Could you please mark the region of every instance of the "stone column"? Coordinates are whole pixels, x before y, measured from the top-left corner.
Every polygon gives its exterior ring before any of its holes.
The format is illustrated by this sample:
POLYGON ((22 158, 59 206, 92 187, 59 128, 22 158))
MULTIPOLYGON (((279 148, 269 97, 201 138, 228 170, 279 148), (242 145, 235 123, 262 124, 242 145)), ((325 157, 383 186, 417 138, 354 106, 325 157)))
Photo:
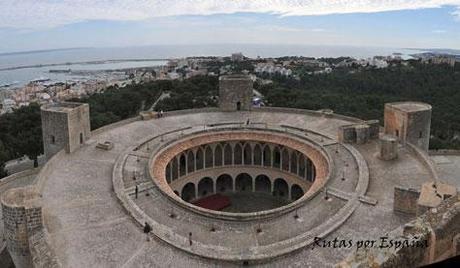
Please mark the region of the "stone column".
POLYGON ((390 135, 383 135, 380 139, 380 157, 381 159, 386 161, 396 159, 398 156, 398 140, 396 136, 390 135))
POLYGON ((4 193, 1 200, 4 226, 4 233, 6 240, 7 248, 16 267, 19 268, 23 268, 32 267, 32 260, 29 245, 29 237, 36 231, 43 227, 40 197, 39 193, 32 187, 24 187, 11 189, 4 193))

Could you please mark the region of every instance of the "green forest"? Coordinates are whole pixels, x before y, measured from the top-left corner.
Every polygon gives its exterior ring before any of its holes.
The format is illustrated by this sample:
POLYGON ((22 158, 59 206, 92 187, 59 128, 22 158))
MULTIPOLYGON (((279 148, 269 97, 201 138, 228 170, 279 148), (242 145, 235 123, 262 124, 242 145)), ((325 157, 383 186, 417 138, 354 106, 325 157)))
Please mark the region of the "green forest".
MULTIPOLYGON (((433 106, 431 149, 445 148, 460 149, 460 64, 455 66, 424 64, 411 60, 407 65, 397 64, 385 69, 361 68, 347 68, 335 69, 331 74, 310 75, 301 69, 296 72, 298 78, 279 76, 264 76, 274 82, 263 86, 256 83, 255 87, 264 95, 266 105, 310 109, 314 110, 328 108, 338 113, 366 119, 382 119, 384 103, 388 102, 409 100, 427 102, 433 106)), ((213 106, 217 106, 218 98, 218 77, 198 76, 186 80, 160 81, 129 85, 123 88, 109 87, 103 92, 73 101, 90 103, 91 129, 96 129, 105 125, 137 115, 139 111, 148 110, 163 91, 171 95, 157 104, 156 109, 165 111, 213 106)), ((4 165, 6 161, 26 155, 35 160, 43 152, 41 133, 40 108, 36 103, 17 109, 12 113, 0 116, 0 177, 5 176, 4 165)))
POLYGON ((432 137, 430 145, 431 149, 449 148, 454 149, 460 149, 460 63, 453 67, 446 65, 423 64, 417 61, 410 61, 408 65, 398 64, 385 69, 365 68, 358 69, 352 68, 335 69, 331 74, 311 75, 300 72, 299 79, 288 78, 279 76, 270 77, 275 83, 267 85, 260 86, 259 90, 264 96, 269 105, 275 106, 301 108, 314 110, 328 108, 337 113, 365 119, 376 119, 383 120, 384 103, 398 101, 419 101, 431 104, 433 108, 431 133, 432 137))

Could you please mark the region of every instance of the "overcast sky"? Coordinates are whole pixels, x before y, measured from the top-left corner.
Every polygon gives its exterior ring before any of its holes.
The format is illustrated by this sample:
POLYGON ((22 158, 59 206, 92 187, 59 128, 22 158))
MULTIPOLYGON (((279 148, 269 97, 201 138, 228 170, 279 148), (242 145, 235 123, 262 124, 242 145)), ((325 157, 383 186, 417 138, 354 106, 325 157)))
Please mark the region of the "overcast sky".
POLYGON ((0 0, 0 52, 73 47, 93 47, 174 44, 251 43, 373 46, 435 48, 451 48, 460 49, 460 0, 276 0, 0 0))

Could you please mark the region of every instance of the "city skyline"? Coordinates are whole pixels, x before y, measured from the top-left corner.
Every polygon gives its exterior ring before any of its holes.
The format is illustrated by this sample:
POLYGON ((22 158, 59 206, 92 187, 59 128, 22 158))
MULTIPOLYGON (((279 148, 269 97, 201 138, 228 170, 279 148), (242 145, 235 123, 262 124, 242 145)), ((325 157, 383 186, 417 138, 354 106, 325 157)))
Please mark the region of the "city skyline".
POLYGON ((76 47, 102 47, 237 43, 260 44, 367 46, 417 48, 443 48, 460 49, 460 0, 436 1, 403 0, 389 1, 322 1, 318 0, 302 1, 201 1, 93 1, 54 1, 13 1, 7 0, 0 3, 0 9, 4 11, 0 19, 0 54, 8 52, 76 47))

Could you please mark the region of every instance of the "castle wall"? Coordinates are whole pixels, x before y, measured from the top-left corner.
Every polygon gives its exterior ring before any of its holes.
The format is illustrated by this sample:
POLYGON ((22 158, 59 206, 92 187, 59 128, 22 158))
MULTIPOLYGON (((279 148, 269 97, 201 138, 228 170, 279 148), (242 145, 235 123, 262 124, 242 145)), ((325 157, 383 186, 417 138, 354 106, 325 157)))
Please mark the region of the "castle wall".
POLYGON ((223 111, 250 110, 252 106, 252 99, 253 83, 250 77, 246 75, 229 75, 227 76, 221 76, 219 79, 219 108, 223 111))
POLYGON ((416 215, 417 211, 417 202, 420 195, 420 192, 414 189, 402 187, 395 187, 394 190, 394 199, 393 210, 397 212, 409 214, 414 215, 416 215))
POLYGON ((344 143, 355 143, 356 141, 356 135, 355 126, 353 125, 348 125, 346 126, 341 126, 339 129, 338 138, 339 142, 344 143))
POLYGON ((410 239, 410 241, 421 245, 425 244, 426 246, 403 247, 397 248, 372 248, 367 250, 359 249, 337 265, 339 267, 417 267, 440 261, 458 255, 458 246, 457 242, 460 232, 460 200, 457 195, 446 200, 438 207, 434 210, 429 210, 423 215, 408 223, 407 224, 392 231, 388 235, 388 239, 393 241, 410 239))
POLYGON ((400 102, 396 103, 387 103, 385 106, 384 116, 385 126, 385 133, 397 136, 402 144, 411 143, 425 151, 428 151, 429 147, 431 120, 431 106, 423 103, 405 102, 400 102))
POLYGON ((2 195, 2 213, 4 225, 4 235, 6 239, 7 248, 14 263, 16 268, 23 268, 32 267, 32 259, 29 246, 29 237, 30 235, 43 227, 41 205, 39 201, 39 194, 31 187, 11 189, 2 195))
POLYGON ((41 111, 42 129, 43 137, 44 151, 45 155, 48 160, 55 154, 61 150, 65 148, 68 152, 67 143, 69 137, 69 132, 68 127, 67 114, 63 113, 49 112, 42 109, 41 111))
POLYGON ((379 120, 368 120, 370 121, 366 121, 366 123, 369 127, 369 138, 372 139, 376 139, 379 137, 380 129, 380 124, 379 120))
POLYGON ((356 124, 340 126, 338 130, 338 141, 342 143, 359 144, 366 144, 369 140, 379 138, 379 120, 372 120, 370 121, 366 121, 360 124, 356 124))
POLYGON ((408 120, 407 137, 407 141, 417 146, 425 151, 428 151, 429 147, 430 132, 431 122, 431 110, 427 110, 422 112, 412 113, 408 115, 408 120))
POLYGON ((89 104, 71 103, 61 103, 59 104, 52 104, 47 106, 43 106, 41 111, 43 138, 44 149, 45 155, 48 160, 56 153, 63 149, 69 154, 79 148, 91 135, 89 113, 89 104))
POLYGON ((74 109, 68 113, 68 121, 69 139, 68 152, 72 152, 79 148, 82 142, 88 140, 91 135, 89 115, 89 105, 84 105, 74 109), (82 135, 82 140, 80 140, 80 135, 82 135))

